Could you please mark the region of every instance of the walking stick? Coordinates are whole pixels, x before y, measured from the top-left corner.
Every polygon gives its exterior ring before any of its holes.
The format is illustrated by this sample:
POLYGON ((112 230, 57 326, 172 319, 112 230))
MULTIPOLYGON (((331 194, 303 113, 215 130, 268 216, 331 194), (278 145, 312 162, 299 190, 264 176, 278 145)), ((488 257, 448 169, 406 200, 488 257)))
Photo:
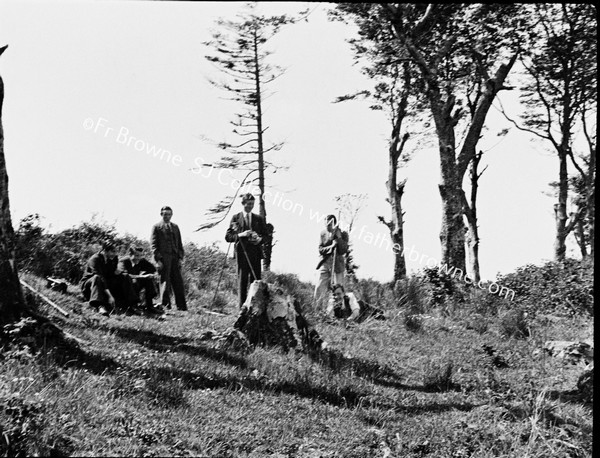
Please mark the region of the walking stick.
POLYGON ((213 307, 218 291, 223 274, 225 266, 226 266, 228 256, 231 246, 231 242, 230 244, 229 242, 228 247, 222 268, 220 274, 213 298, 212 302, 211 303, 211 307, 213 307))
POLYGON ((335 273, 336 258, 337 250, 337 244, 333 251, 333 257, 332 268, 330 278, 330 285, 332 288, 335 283, 334 279, 335 273))
POLYGON ((239 244, 240 243, 249 267, 253 276, 253 281, 257 280, 257 277, 255 272, 249 259, 249 257, 246 251, 243 241, 240 240, 239 244))
MULTIPOLYGON (((332 269, 330 277, 330 286, 333 286, 335 283, 334 279, 335 273, 336 260, 337 250, 337 242, 336 245, 333 251, 333 256, 332 269)), ((340 212, 338 212, 337 224, 336 225, 334 229, 334 233, 338 230, 340 223, 340 212)))

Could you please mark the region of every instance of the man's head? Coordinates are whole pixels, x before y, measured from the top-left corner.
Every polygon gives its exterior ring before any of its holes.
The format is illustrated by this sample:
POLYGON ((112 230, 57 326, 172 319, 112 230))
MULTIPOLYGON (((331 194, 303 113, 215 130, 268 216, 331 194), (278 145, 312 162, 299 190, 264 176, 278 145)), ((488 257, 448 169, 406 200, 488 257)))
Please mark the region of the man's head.
POLYGON ((332 287, 332 293, 335 301, 338 302, 342 301, 345 291, 343 285, 339 284, 334 284, 332 287))
POLYGON ((142 258, 143 249, 141 247, 133 246, 129 248, 129 253, 132 260, 136 263, 142 258))
POLYGON ((254 207, 255 202, 255 198, 251 193, 247 193, 241 196, 242 203, 244 210, 246 213, 250 213, 254 207))
POLYGON ((106 241, 102 243, 102 250, 105 255, 108 259, 114 259, 117 255, 117 250, 116 246, 113 242, 109 241, 106 241))
POLYGON ((164 206, 163 208, 162 206, 160 213, 162 218, 165 223, 169 223, 173 214, 172 208, 168 206, 164 206))
POLYGON ((331 214, 326 217, 326 227, 328 231, 332 232, 337 223, 337 218, 332 214, 331 214))

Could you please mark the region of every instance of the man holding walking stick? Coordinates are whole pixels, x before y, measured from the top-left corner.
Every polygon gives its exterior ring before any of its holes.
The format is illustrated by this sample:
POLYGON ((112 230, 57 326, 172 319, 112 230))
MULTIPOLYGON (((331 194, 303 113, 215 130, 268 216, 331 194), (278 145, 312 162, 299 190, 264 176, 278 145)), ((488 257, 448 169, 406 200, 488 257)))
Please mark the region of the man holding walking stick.
POLYGON ((328 215, 326 219, 326 229, 320 233, 319 253, 321 258, 317 266, 319 275, 314 295, 317 308, 321 308, 325 309, 325 306, 332 284, 344 285, 345 269, 345 257, 348 247, 348 238, 347 233, 343 232, 339 227, 335 215, 328 215))
POLYGON ((247 193, 241 196, 243 208, 243 211, 233 216, 229 227, 225 236, 225 240, 230 243, 235 242, 235 255, 238 267, 238 289, 239 305, 241 308, 246 300, 249 286, 253 281, 261 279, 261 260, 263 256, 262 247, 263 238, 267 235, 267 229, 264 218, 252 212, 255 202, 255 198, 251 193, 247 193))

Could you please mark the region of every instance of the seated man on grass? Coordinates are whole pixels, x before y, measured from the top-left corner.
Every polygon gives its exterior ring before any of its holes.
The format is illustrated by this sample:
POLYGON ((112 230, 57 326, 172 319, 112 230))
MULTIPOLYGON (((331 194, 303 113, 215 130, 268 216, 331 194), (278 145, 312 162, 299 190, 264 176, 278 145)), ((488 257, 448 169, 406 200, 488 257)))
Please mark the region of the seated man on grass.
POLYGON ((130 278, 119 271, 117 267, 118 263, 117 250, 115 244, 111 242, 104 242, 101 251, 93 255, 86 264, 80 285, 85 300, 101 314, 107 316, 113 311, 119 309, 129 314, 142 314, 137 306, 139 299, 135 292, 130 278))
POLYGON ((385 319, 383 311, 362 301, 357 299, 353 292, 346 293, 342 284, 336 284, 332 286, 332 296, 329 301, 327 309, 327 316, 331 318, 343 319, 348 322, 360 322, 364 321, 369 317, 382 320, 385 319))
POLYGON ((139 299, 141 291, 144 291, 145 305, 146 311, 150 313, 164 313, 160 306, 154 308, 153 299, 157 296, 157 292, 155 284, 155 275, 157 271, 156 267, 142 256, 143 250, 141 247, 133 246, 129 248, 129 256, 120 260, 118 269, 131 278, 133 287, 139 299))

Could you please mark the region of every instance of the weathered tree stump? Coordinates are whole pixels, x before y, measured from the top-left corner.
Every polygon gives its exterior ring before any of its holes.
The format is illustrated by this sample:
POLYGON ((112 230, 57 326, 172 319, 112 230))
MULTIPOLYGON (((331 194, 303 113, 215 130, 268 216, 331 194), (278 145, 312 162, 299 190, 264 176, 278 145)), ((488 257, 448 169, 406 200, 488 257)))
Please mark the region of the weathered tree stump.
POLYGON ((279 346, 285 351, 292 349, 304 351, 312 351, 324 349, 326 345, 317 332, 310 324, 303 315, 299 301, 275 285, 260 280, 252 283, 245 303, 235 324, 234 328, 242 333, 248 340, 251 345, 272 346, 279 346))

